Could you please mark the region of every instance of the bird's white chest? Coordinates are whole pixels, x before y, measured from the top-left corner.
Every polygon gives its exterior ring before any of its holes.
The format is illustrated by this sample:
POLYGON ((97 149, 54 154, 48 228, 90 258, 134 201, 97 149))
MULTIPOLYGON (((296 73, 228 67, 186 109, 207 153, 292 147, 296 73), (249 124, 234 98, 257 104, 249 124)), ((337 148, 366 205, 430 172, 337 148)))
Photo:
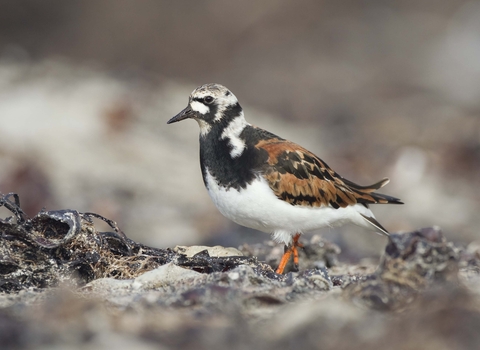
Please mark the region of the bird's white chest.
POLYGON ((245 189, 237 190, 233 188, 227 188, 220 186, 216 180, 206 168, 206 186, 211 199, 222 214, 233 221, 241 225, 265 231, 265 227, 262 223, 262 218, 266 217, 265 206, 271 191, 266 183, 262 184, 260 180, 255 180, 245 189))

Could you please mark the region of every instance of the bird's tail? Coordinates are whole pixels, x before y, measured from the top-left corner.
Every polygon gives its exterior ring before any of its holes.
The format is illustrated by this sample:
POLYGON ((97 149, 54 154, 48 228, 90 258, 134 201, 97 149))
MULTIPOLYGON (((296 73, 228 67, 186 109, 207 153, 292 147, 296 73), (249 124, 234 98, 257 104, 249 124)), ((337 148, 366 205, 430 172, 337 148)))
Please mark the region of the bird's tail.
POLYGON ((363 204, 404 204, 400 199, 395 197, 374 192, 388 184, 390 180, 387 178, 385 178, 380 181, 371 185, 367 186, 361 186, 354 183, 346 179, 342 179, 347 186, 354 192, 356 193, 357 201, 363 204))

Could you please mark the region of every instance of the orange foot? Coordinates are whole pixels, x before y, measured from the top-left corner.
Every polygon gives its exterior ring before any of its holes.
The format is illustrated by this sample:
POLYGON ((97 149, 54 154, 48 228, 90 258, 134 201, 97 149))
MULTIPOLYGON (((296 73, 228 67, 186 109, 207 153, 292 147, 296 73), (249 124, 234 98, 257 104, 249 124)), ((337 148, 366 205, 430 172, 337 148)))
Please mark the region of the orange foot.
POLYGON ((293 256, 294 266, 295 268, 298 272, 298 266, 299 262, 298 251, 297 247, 303 247, 303 245, 302 244, 298 242, 300 235, 298 232, 294 237, 293 239, 293 243, 289 246, 286 245, 284 254, 281 259, 280 263, 276 271, 276 273, 281 274, 283 274, 285 268, 293 252, 293 256))

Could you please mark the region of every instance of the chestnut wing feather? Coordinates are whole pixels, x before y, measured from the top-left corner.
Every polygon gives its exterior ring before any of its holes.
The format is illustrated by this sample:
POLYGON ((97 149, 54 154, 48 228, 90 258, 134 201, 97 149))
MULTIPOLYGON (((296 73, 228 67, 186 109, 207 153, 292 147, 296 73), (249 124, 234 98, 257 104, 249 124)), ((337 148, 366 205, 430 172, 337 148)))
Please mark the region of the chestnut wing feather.
POLYGON ((317 207, 324 205, 339 208, 360 203, 367 205, 371 203, 401 203, 398 199, 372 192, 387 183, 388 178, 370 186, 359 186, 350 181, 343 178, 329 167, 326 163, 312 153, 298 145, 282 139, 267 139, 257 143, 255 148, 265 150, 268 154, 268 164, 262 174, 277 197, 293 205, 317 207))

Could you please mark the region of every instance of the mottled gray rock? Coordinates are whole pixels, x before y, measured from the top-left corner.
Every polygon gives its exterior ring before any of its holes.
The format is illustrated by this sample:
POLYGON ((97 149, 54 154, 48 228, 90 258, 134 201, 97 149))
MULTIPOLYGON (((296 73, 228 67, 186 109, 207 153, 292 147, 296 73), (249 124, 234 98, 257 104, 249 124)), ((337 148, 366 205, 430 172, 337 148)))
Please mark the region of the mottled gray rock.
POLYGON ((430 227, 407 233, 395 233, 390 235, 390 239, 376 271, 372 274, 363 276, 359 281, 354 282, 350 281, 344 290, 354 300, 359 303, 376 309, 400 309, 410 304, 419 292, 428 288, 434 284, 444 282, 449 279, 456 279, 459 267, 461 249, 457 247, 451 242, 447 241, 438 227, 430 227))

